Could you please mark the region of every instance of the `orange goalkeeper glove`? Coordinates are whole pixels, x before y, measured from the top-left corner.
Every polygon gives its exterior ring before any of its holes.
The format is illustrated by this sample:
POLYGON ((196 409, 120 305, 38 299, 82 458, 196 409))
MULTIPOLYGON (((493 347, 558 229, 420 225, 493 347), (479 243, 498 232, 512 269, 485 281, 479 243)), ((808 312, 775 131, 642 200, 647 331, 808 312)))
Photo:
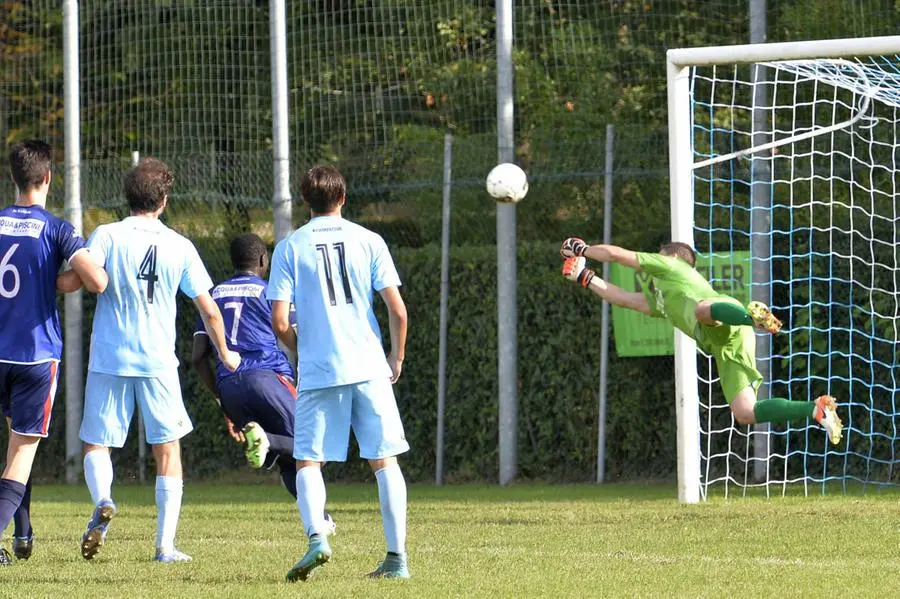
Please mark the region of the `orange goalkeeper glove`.
POLYGON ((562 269, 563 276, 567 279, 580 284, 586 288, 594 277, 596 273, 592 270, 585 267, 586 261, 584 257, 577 257, 573 256, 565 260, 562 269))

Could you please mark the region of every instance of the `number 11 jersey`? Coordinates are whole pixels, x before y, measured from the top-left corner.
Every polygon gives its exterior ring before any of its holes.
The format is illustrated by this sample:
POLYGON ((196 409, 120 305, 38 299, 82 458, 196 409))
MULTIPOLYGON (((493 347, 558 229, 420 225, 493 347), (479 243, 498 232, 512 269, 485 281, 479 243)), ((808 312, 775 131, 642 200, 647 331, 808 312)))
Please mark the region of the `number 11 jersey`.
POLYGON ((192 299, 210 290, 213 284, 193 244, 186 238, 167 227, 158 219, 144 216, 131 216, 119 222, 99 226, 86 243, 100 264, 104 266, 109 276, 109 284, 105 292, 98 296, 91 339, 89 370, 121 376, 155 376, 173 371, 179 365, 175 350, 176 328, 176 294, 179 289, 192 299))
POLYGON ((299 390, 309 390, 363 382, 392 376, 383 349, 381 334, 373 309, 373 293, 389 287, 400 287, 400 280, 384 240, 377 234, 340 217, 318 216, 278 244, 273 254, 267 298, 271 300, 294 302, 296 310, 299 390))

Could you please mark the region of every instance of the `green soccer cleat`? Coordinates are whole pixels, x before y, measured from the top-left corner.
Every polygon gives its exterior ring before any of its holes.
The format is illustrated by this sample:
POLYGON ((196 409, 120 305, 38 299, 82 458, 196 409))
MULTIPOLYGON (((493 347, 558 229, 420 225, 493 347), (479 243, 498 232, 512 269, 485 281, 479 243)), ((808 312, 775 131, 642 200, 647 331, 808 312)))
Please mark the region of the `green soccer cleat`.
POLYGON ((754 323, 755 328, 773 334, 777 334, 782 329, 782 322, 775 316, 767 305, 758 301, 751 301, 747 307, 747 310, 754 323))
POLYGON ((251 466, 255 468, 261 468, 265 461, 270 446, 269 441, 262 427, 255 422, 249 422, 242 430, 246 440, 245 455, 251 466))
POLYGON ((409 579, 410 575, 405 554, 399 554, 388 552, 384 560, 379 562, 375 570, 366 575, 371 578, 402 579, 409 579))
POLYGON ((312 575, 316 568, 326 563, 331 559, 332 551, 327 539, 327 535, 314 534, 309 538, 309 547, 306 553, 289 571, 286 576, 287 582, 295 582, 298 580, 307 581, 312 575))

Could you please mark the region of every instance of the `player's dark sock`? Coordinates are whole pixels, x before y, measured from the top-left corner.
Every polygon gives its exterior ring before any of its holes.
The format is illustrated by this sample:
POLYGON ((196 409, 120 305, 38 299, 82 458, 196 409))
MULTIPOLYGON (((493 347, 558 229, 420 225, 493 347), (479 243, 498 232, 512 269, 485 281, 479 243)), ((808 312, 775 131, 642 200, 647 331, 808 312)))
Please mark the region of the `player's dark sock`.
POLYGON ((26 486, 18 481, 2 478, 0 481, 0 532, 8 526, 20 504, 25 493, 26 486))
POLYGON ((31 536, 32 532, 30 516, 30 506, 32 486, 31 478, 29 478, 20 504, 14 515, 14 536, 22 538, 27 538, 31 536))
POLYGON ((815 406, 815 402, 792 401, 782 398, 770 398, 770 399, 759 401, 755 404, 754 411, 755 419, 757 423, 769 422, 774 423, 785 423, 798 420, 805 420, 813 417, 815 406))
POLYGON ((744 307, 728 302, 716 302, 711 305, 710 310, 711 315, 714 320, 730 325, 742 325, 753 326, 754 323, 749 313, 744 307))
POLYGON ((286 457, 281 456, 278 463, 281 471, 280 474, 285 487, 290 494, 296 499, 297 498, 296 479, 296 463, 292 457, 289 461, 286 457))
POLYGON ((275 434, 266 431, 266 435, 269 441, 269 447, 268 454, 270 455, 277 454, 293 460, 293 437, 275 434))

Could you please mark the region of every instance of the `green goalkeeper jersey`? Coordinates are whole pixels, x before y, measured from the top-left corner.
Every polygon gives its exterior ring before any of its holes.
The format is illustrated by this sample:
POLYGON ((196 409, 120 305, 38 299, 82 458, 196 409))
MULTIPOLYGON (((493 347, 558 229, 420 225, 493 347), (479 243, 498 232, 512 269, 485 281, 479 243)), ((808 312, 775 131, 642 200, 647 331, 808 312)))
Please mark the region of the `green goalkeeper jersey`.
POLYGON ((661 255, 656 253, 645 253, 638 252, 637 257, 640 270, 651 277, 651 283, 642 290, 650 306, 651 316, 666 319, 674 326, 694 339, 706 353, 710 353, 714 345, 718 346, 716 335, 708 335, 706 329, 710 327, 700 327, 696 319, 695 309, 698 302, 722 297, 697 270, 679 258, 661 255))

